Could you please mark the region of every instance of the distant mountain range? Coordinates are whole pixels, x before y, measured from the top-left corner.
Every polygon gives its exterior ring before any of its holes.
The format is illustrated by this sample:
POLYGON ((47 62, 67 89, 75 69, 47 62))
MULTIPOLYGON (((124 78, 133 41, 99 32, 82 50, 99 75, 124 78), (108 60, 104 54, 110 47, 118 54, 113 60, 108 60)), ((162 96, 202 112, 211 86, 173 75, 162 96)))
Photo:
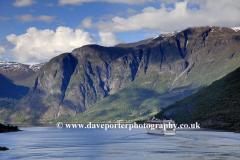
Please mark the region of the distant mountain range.
POLYGON ((0 74, 4 75, 5 76, 15 82, 24 80, 28 78, 34 74, 42 68, 45 63, 36 64, 32 65, 28 65, 14 62, 0 62, 0 74))
MULTIPOLYGON (((25 96, 25 92, 14 98, 14 102, 5 99, 4 104, 0 110, 1 121, 10 122, 26 123, 68 121, 73 122, 101 122, 121 120, 126 120, 131 121, 143 118, 147 118, 157 113, 165 107, 192 94, 198 89, 223 77, 240 66, 240 31, 236 29, 212 26, 205 27, 194 27, 188 28, 182 31, 159 35, 158 37, 153 38, 134 43, 124 44, 120 44, 114 47, 104 47, 96 45, 89 45, 78 48, 69 53, 65 53, 53 58, 47 63, 35 71, 29 65, 23 73, 27 76, 17 76, 1 71, 5 79, 13 79, 11 83, 19 87, 23 86, 31 88, 25 96)), ((9 91, 11 94, 15 91, 9 91)))

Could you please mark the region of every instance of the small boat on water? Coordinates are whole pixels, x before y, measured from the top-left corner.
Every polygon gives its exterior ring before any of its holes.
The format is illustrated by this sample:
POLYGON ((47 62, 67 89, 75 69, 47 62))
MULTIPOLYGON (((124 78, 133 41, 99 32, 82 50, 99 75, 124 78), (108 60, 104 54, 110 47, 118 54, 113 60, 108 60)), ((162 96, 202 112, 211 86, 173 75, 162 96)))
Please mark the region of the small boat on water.
POLYGON ((175 135, 176 133, 176 126, 175 121, 171 120, 162 120, 155 118, 155 116, 153 116, 153 117, 150 121, 148 118, 147 123, 147 128, 146 126, 148 133, 152 134, 169 135, 175 135))

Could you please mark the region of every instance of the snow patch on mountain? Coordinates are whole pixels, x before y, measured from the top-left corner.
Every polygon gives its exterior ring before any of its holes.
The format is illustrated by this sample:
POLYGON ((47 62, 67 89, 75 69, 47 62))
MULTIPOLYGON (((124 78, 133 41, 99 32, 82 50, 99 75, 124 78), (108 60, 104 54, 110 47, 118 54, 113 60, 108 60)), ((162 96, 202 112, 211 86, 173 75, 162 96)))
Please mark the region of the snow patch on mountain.
POLYGON ((28 72, 28 68, 34 71, 35 72, 36 72, 40 69, 46 64, 44 63, 37 64, 31 65, 23 64, 15 62, 0 62, 0 69, 3 70, 24 70, 28 72))
POLYGON ((18 68, 18 69, 23 67, 24 64, 19 63, 15 62, 0 62, 0 69, 9 69, 18 68))
POLYGON ((232 27, 234 28, 230 28, 232 29, 236 32, 238 32, 240 29, 240 27, 232 27))
POLYGON ((36 72, 42 68, 46 63, 42 63, 38 64, 30 65, 29 68, 36 72))
POLYGON ((163 37, 164 39, 175 35, 181 31, 174 31, 172 32, 164 33, 157 36, 152 39, 155 39, 159 37, 163 37))

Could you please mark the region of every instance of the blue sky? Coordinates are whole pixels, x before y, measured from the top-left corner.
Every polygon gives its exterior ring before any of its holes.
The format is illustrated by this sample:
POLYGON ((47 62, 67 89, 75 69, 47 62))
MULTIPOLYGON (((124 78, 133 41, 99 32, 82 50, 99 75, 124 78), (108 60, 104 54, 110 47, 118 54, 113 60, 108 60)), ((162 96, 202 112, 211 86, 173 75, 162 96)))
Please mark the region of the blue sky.
POLYGON ((125 43, 133 42, 157 36, 162 33, 185 29, 186 28, 196 26, 209 26, 236 27, 240 26, 240 0, 171 0, 0 0, 0 61, 14 61, 24 63, 36 63, 49 61, 53 57, 65 52, 70 52, 74 49, 89 44, 97 44, 105 46, 113 46, 119 43, 125 43))

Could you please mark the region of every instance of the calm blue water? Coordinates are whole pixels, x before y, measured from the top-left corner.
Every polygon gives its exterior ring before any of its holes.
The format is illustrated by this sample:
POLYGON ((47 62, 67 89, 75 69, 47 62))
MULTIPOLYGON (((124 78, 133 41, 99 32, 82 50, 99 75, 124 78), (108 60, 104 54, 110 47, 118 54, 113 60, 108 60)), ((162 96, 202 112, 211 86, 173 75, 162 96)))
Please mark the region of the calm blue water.
POLYGON ((148 134, 146 130, 142 129, 135 129, 130 131, 126 129, 112 129, 106 131, 102 129, 65 129, 67 128, 58 129, 55 127, 33 127, 29 128, 19 128, 25 131, 0 134, 0 146, 6 146, 11 150, 5 151, 0 151, 0 160, 11 159, 25 160, 32 159, 96 159, 174 159, 240 159, 240 134, 229 132, 197 131, 177 131, 176 136, 164 136, 148 134))

